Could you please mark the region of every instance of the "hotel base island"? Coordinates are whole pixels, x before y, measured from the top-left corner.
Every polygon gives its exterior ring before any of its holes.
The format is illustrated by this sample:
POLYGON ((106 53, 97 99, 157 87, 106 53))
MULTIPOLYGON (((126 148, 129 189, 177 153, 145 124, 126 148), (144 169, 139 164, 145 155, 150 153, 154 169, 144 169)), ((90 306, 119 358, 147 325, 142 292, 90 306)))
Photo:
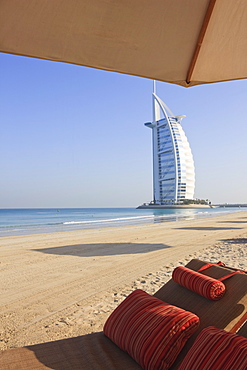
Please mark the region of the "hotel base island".
POLYGON ((213 207, 208 200, 198 200, 193 199, 195 186, 195 173, 193 157, 190 146, 184 131, 181 125, 181 121, 186 116, 182 115, 175 116, 166 105, 156 94, 156 83, 154 80, 153 99, 153 122, 145 123, 145 126, 151 128, 152 132, 153 160, 153 200, 149 203, 145 203, 137 208, 206 208, 213 207))

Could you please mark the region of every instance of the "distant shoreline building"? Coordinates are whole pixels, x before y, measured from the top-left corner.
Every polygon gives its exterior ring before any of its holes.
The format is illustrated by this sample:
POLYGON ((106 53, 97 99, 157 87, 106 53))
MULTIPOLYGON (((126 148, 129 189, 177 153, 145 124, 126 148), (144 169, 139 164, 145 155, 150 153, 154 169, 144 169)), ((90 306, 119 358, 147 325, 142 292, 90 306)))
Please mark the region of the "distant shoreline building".
POLYGON ((144 125, 152 129, 153 161, 153 199, 152 204, 160 205, 181 204, 186 199, 193 199, 195 186, 195 175, 193 158, 189 143, 180 122, 185 116, 183 115, 175 116, 160 98, 156 94, 155 80, 154 82, 153 103, 153 121, 144 125))

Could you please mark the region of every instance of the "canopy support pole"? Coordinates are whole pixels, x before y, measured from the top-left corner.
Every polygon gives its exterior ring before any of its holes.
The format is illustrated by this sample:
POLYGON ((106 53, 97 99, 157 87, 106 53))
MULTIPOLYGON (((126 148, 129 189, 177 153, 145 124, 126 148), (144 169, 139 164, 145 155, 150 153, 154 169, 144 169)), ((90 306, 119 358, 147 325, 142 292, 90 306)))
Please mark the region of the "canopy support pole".
POLYGON ((210 0, 204 19, 199 35, 194 53, 190 64, 186 79, 186 83, 189 85, 190 84, 192 75, 198 58, 201 46, 202 46, 203 40, 207 30, 210 19, 212 15, 216 0, 210 0))

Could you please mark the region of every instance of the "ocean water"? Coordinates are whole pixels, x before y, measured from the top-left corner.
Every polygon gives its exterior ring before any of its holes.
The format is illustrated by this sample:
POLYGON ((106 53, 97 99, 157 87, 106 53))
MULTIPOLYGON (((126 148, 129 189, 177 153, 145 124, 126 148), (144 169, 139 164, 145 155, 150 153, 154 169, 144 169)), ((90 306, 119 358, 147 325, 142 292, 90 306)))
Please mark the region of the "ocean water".
POLYGON ((9 236, 35 234, 46 233, 61 232, 94 228, 113 227, 142 224, 150 224, 160 222, 166 222, 182 220, 188 220, 196 218, 209 217, 240 211, 245 209, 235 208, 196 209, 175 209, 153 210, 144 210, 132 208, 77 208, 43 209, 0 209, 0 237, 9 236))

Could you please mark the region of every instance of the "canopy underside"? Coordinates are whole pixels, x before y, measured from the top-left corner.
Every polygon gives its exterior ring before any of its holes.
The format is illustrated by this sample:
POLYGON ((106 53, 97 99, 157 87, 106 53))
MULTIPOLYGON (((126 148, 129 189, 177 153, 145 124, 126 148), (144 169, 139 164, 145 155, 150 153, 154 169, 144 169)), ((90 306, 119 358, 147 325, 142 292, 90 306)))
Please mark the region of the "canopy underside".
POLYGON ((159 80, 186 86, 237 79, 247 78, 247 4, 246 0, 144 0, 59 0, 1 0, 0 5, 0 51, 2 52, 86 66, 159 80))

